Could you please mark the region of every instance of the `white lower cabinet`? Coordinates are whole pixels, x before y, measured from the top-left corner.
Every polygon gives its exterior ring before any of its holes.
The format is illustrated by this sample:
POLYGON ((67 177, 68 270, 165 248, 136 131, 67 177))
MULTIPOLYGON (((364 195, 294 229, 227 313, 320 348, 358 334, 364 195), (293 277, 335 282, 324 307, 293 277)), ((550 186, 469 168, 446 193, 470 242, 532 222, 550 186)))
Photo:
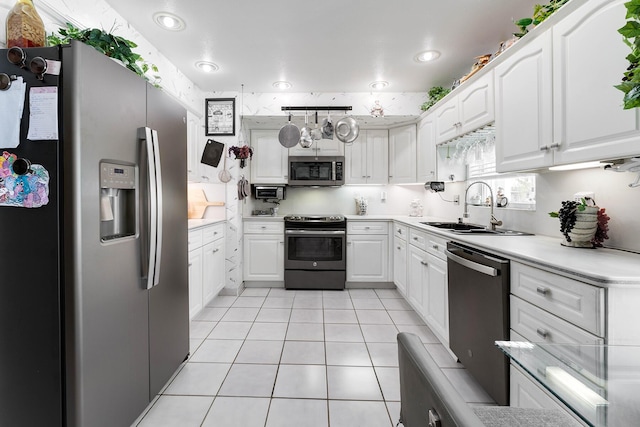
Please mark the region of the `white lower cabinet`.
POLYGON ((243 256, 243 280, 246 282, 252 281, 263 282, 280 282, 284 283, 284 223, 280 221, 245 221, 244 225, 243 256))
POLYGON ((413 308, 421 317, 425 317, 424 301, 428 279, 428 271, 427 252, 417 247, 410 243, 408 257, 407 300, 413 308))
POLYGON ((347 223, 347 282, 386 282, 390 281, 388 222, 380 221, 352 221, 347 223))
POLYGON ((393 280, 399 292, 405 297, 407 293, 406 287, 407 283, 407 275, 408 269, 407 265, 408 261, 408 252, 406 239, 407 227, 394 223, 393 254, 393 280))
POLYGON ((224 287, 225 279, 225 254, 224 223, 220 223, 191 230, 188 235, 189 255, 189 309, 191 319, 207 305, 224 287))
POLYGON ((449 322, 448 299, 447 266, 446 261, 429 254, 427 258, 428 268, 427 297, 424 304, 426 320, 433 332, 438 336, 445 346, 449 344, 449 322))

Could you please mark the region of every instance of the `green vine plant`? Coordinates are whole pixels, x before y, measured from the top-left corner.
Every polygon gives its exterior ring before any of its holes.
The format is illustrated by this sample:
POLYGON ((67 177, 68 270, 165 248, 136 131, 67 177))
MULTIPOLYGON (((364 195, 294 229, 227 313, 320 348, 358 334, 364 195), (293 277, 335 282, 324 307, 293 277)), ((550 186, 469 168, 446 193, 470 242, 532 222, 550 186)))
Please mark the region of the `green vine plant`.
POLYGON ((429 89, 428 94, 429 99, 421 105, 421 110, 426 111, 440 100, 450 92, 450 89, 446 89, 440 86, 436 86, 429 89))
POLYGON ((65 27, 58 30, 58 34, 53 33, 47 37, 48 44, 52 46, 57 45, 68 44, 72 40, 78 40, 90 46, 109 57, 118 60, 123 63, 125 67, 149 81, 149 77, 145 74, 150 70, 154 72, 153 81, 154 86, 159 87, 160 77, 158 74, 158 69, 156 65, 147 63, 141 56, 133 51, 137 46, 134 42, 106 31, 95 28, 87 29, 80 29, 67 22, 65 27))
POLYGON ((624 92, 623 103, 624 109, 628 109, 640 107, 640 72, 637 72, 640 65, 640 0, 631 0, 625 4, 627 11, 626 17, 627 21, 625 25, 617 31, 623 36, 623 41, 631 49, 631 53, 626 57, 630 64, 627 69, 623 74, 622 82, 614 87, 624 92))
POLYGON ((533 17, 529 18, 523 18, 514 22, 515 25, 521 30, 513 35, 519 38, 523 36, 529 32, 529 25, 537 25, 545 20, 566 3, 569 0, 552 0, 547 4, 543 5, 537 4, 534 7, 533 17))

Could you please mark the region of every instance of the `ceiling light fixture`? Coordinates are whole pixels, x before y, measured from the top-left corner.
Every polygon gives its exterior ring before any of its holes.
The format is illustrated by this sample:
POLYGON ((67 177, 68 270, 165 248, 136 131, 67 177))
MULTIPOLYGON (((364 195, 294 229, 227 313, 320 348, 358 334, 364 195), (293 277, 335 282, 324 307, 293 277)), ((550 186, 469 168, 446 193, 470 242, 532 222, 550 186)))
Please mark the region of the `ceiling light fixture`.
POLYGON ((289 89, 293 86, 292 85, 290 82, 286 81, 277 81, 273 83, 273 87, 278 89, 283 90, 289 89))
POLYGON ((418 62, 427 62, 432 61, 440 57, 440 52, 435 50, 427 50, 429 51, 424 51, 416 55, 414 59, 418 62))
POLYGON ((154 21, 161 27, 167 30, 174 31, 180 31, 186 28, 186 25, 183 19, 174 14, 167 12, 158 12, 153 15, 154 21))
POLYGON ((374 81, 376 82, 372 82, 369 86, 370 88, 378 90, 379 89, 383 89, 389 86, 389 83, 385 81, 374 81))
POLYGON ((208 73, 214 72, 219 70, 219 66, 216 64, 212 62, 208 61, 199 61, 195 63, 196 67, 201 70, 208 73))

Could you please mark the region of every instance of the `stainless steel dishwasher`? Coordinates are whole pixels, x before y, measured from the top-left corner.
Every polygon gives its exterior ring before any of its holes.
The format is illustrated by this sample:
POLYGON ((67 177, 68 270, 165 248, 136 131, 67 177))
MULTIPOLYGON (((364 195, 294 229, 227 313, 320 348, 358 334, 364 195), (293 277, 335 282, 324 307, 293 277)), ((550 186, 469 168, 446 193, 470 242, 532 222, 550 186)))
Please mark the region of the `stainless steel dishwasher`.
POLYGON ((509 405, 509 363, 506 356, 493 344, 497 340, 509 340, 509 260, 459 243, 448 242, 446 251, 447 259, 449 302, 450 348, 469 372, 499 405, 509 405))

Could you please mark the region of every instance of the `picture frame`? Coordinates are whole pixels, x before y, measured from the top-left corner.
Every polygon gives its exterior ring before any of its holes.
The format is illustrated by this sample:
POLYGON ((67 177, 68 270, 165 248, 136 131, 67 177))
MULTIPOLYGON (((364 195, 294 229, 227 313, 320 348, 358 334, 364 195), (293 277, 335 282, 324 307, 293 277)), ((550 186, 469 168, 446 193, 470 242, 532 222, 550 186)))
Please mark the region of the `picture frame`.
POLYGON ((205 132, 206 136, 235 136, 235 98, 207 98, 205 101, 205 110, 206 114, 205 127, 205 132))

